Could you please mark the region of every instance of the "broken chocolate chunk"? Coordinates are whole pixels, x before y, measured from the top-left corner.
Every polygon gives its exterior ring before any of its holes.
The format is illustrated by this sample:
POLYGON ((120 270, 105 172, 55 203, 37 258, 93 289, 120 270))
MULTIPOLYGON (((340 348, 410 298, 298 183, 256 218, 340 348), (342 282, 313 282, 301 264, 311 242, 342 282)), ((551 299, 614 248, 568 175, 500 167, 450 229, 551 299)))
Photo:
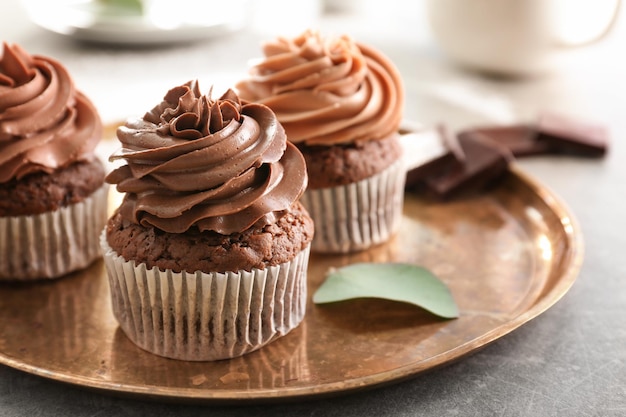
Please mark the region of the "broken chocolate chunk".
POLYGON ((609 139, 608 129, 604 126, 598 123, 580 120, 575 118, 559 114, 551 113, 544 113, 539 118, 537 128, 539 141, 544 141, 549 144, 550 148, 560 152, 586 156, 599 157, 604 155, 607 151, 609 139))
POLYGON ((546 112, 540 116, 536 123, 472 127, 461 131, 455 135, 450 135, 444 125, 440 125, 435 128, 400 132, 407 166, 406 190, 414 192, 426 192, 442 199, 480 191, 500 177, 508 168, 509 163, 516 157, 547 154, 568 154, 593 157, 603 156, 606 152, 609 144, 609 133, 606 127, 597 123, 579 120, 569 116, 546 112))
POLYGON ((463 151, 457 139, 456 135, 450 135, 446 127, 442 125, 439 125, 434 128, 417 131, 404 134, 401 133, 401 142, 404 149, 404 156, 407 169, 406 188, 409 189, 419 184, 421 180, 428 176, 460 168, 465 158, 463 151))
POLYGON ((509 164, 514 158, 512 154, 508 149, 482 134, 474 132, 470 135, 459 136, 458 139, 465 156, 464 163, 456 169, 441 173, 428 176, 423 182, 427 189, 438 198, 445 199, 462 194, 467 194, 481 190, 502 176, 508 169, 509 164))
POLYGON ((538 133, 534 126, 530 124, 516 124, 514 125, 491 126, 478 127, 459 132, 459 136, 471 135, 475 133, 481 134, 508 148, 515 157, 520 157, 545 154, 552 153, 550 141, 538 140, 538 133))

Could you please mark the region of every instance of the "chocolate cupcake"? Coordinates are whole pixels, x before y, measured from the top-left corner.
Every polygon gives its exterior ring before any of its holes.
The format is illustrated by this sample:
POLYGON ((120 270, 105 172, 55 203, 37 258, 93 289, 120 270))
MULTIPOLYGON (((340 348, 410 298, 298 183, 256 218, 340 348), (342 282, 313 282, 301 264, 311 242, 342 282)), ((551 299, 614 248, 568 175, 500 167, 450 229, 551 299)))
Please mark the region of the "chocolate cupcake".
POLYGON ((104 182, 105 172, 103 164, 95 155, 94 150, 102 135, 102 123, 94 106, 76 87, 64 66, 48 57, 30 55, 19 46, 4 43, 0 66, 0 280, 29 280, 59 277, 87 266, 100 256, 98 236, 106 221, 107 187, 104 182))
POLYGON ((263 49, 265 57, 251 69, 249 78, 237 84, 239 95, 244 99, 264 104, 271 108, 286 130, 288 139, 299 147, 306 160, 310 182, 302 200, 315 222, 315 237, 311 248, 318 252, 345 253, 364 249, 386 241, 397 231, 402 214, 404 180, 405 176, 398 130, 402 118, 403 90, 400 74, 390 60, 374 48, 354 42, 350 37, 324 38, 318 33, 310 30, 292 39, 281 38, 265 44, 263 49))
POLYGON ((109 174, 107 180, 125 194, 122 204, 111 217, 101 238, 111 288, 113 311, 124 333, 138 346, 155 354, 176 359, 200 361, 232 358, 257 349, 297 327, 304 317, 306 302, 306 275, 310 243, 313 237, 313 223, 306 210, 298 201, 306 186, 307 178, 304 159, 295 146, 287 142, 283 128, 267 106, 243 102, 231 89, 217 100, 201 94, 196 81, 169 90, 162 102, 140 119, 130 120, 116 132, 123 148, 111 156, 112 160, 124 159, 126 163, 109 174))

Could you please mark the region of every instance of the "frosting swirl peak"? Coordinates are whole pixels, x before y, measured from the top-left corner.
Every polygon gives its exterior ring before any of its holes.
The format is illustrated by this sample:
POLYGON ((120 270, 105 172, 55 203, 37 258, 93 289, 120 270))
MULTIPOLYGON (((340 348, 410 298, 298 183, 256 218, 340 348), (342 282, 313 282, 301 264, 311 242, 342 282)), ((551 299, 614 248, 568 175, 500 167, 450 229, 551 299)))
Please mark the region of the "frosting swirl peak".
POLYGON ((76 90, 72 80, 66 69, 58 62, 50 58, 30 55, 17 45, 10 46, 4 42, 2 56, 0 60, 0 184, 13 179, 19 179, 31 173, 38 172, 50 173, 80 160, 90 160, 94 158, 94 150, 102 135, 102 124, 95 107, 83 94, 76 90))
POLYGON ((236 87, 242 99, 263 103, 273 110, 284 127, 291 142, 309 145, 324 145, 329 146, 383 138, 387 137, 398 129, 401 120, 404 95, 400 74, 391 61, 375 49, 355 42, 349 37, 324 38, 316 31, 308 30, 293 39, 279 38, 264 45, 263 50, 265 58, 251 68, 249 78, 238 83, 236 87))
POLYGON ((163 101, 139 119, 130 120, 118 129, 117 135, 123 147, 111 156, 111 160, 125 159, 127 163, 107 175, 107 182, 117 184, 118 191, 127 193, 120 210, 126 220, 172 233, 182 233, 193 228, 203 231, 213 231, 226 235, 243 231, 256 224, 263 225, 271 223, 288 211, 304 191, 307 181, 304 159, 295 147, 287 143, 284 130, 272 111, 264 105, 244 102, 230 89, 216 101, 210 95, 201 95, 197 81, 191 81, 168 91, 163 101))

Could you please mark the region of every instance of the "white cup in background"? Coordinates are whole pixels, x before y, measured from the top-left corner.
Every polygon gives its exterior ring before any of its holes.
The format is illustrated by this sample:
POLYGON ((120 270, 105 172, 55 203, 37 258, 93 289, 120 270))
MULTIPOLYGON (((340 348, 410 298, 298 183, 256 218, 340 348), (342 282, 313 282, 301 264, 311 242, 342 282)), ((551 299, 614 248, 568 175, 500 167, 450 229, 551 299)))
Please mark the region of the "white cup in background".
POLYGON ((464 66, 490 73, 512 76, 528 75, 546 72, 554 67, 565 50, 592 43, 602 39, 613 27, 619 13, 620 0, 427 0, 427 14, 433 35, 439 47, 454 61, 464 66))

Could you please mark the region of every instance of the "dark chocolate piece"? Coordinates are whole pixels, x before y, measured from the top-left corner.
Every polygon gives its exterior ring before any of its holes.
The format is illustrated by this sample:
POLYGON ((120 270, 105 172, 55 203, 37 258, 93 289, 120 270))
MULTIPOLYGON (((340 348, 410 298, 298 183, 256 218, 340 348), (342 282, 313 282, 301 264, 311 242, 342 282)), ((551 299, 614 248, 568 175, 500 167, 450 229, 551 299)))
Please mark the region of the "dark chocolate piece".
POLYGON ((447 129, 443 125, 439 125, 434 128, 406 134, 401 136, 401 140, 404 150, 404 155, 407 166, 406 188, 410 189, 419 184, 422 180, 428 176, 460 168, 465 158, 463 151, 457 139, 456 135, 450 135, 447 129))
POLYGON ((537 131, 533 125, 527 124, 515 124, 517 125, 494 126, 477 127, 460 132, 459 136, 471 135, 477 133, 486 136, 509 149, 514 156, 519 157, 547 154, 554 152, 549 141, 539 140, 537 131))
POLYGON ((544 113, 539 118, 537 127, 539 140, 548 143, 550 147, 560 152, 584 156, 599 157, 604 155, 607 151, 609 140, 609 136, 608 129, 601 124, 588 121, 584 121, 560 114, 550 113, 544 113))
POLYGON ((441 199, 445 199, 464 194, 480 191, 499 178, 507 171, 509 164, 514 158, 511 152, 505 147, 492 140, 488 137, 478 133, 470 135, 458 136, 459 142, 465 155, 464 163, 459 168, 425 178, 424 183, 428 191, 441 199))

